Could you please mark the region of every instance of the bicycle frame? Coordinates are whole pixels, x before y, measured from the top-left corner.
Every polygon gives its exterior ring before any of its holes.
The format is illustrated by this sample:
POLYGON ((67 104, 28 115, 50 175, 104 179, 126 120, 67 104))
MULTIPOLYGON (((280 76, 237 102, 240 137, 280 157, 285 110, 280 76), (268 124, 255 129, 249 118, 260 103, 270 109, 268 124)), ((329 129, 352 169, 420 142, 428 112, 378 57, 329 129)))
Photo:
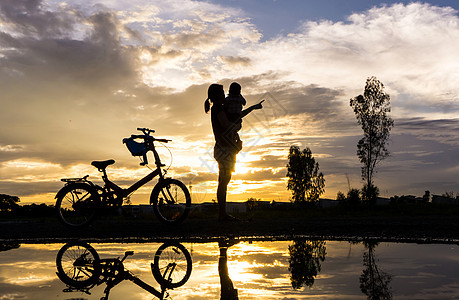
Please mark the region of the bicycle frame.
MULTIPOLYGON (((102 299, 109 299, 110 290, 116 286, 116 284, 120 283, 125 280, 129 280, 141 288, 145 290, 151 294, 159 299, 163 299, 166 293, 165 289, 160 291, 157 290, 137 277, 129 273, 129 271, 124 271, 123 277, 117 283, 113 285, 108 285, 104 290, 105 295, 102 299)), ((104 282, 99 282, 99 283, 92 285, 88 287, 79 288, 68 286, 62 292, 75 292, 73 291, 83 292, 90 295, 92 293, 88 292, 96 285, 100 285, 104 282)))
MULTIPOLYGON (((166 172, 160 168, 166 166, 162 163, 157 151, 156 150, 153 137, 146 135, 132 135, 131 138, 142 138, 145 140, 146 152, 144 158, 145 161, 140 164, 148 164, 146 154, 148 151, 152 151, 154 156, 156 168, 152 172, 133 184, 129 187, 124 189, 120 187, 116 184, 108 179, 108 176, 105 169, 99 170, 103 173, 102 178, 105 184, 104 190, 110 193, 110 189, 113 190, 119 199, 119 203, 114 203, 121 205, 122 203, 122 199, 127 197, 141 187, 149 182, 154 178, 159 175, 159 181, 163 180, 166 172)), ((106 199, 109 201, 114 201, 114 199, 106 199)), ((169 141, 167 140, 158 140, 161 141, 169 141)))
POLYGON ((152 180, 157 176, 160 175, 160 180, 162 180, 164 175, 161 169, 162 168, 158 168, 153 171, 129 187, 125 189, 120 187, 113 182, 109 180, 105 170, 103 170, 103 174, 102 178, 105 184, 104 189, 109 193, 111 188, 114 191, 118 198, 122 199, 128 196, 152 180))
POLYGON ((154 261, 150 264, 153 277, 159 284, 161 288, 156 288, 140 279, 131 272, 125 268, 124 263, 128 256, 132 256, 134 251, 126 251, 123 257, 101 259, 96 251, 90 244, 80 241, 76 241, 65 244, 59 251, 56 258, 57 276, 67 287, 64 292, 80 291, 89 294, 91 289, 96 286, 107 284, 104 290, 105 296, 100 299, 107 300, 110 292, 113 288, 127 279, 159 299, 169 298, 167 290, 176 288, 185 284, 189 279, 191 272, 191 256, 184 246, 176 242, 167 242, 161 245, 157 250, 154 257, 154 261), (186 269, 185 273, 176 270, 178 265, 182 270, 186 269), (177 271, 179 277, 172 275, 177 271), (162 271, 167 264, 166 270, 162 271), (168 251, 173 251, 172 255, 168 251))
POLYGON ((177 224, 182 222, 188 214, 191 206, 191 198, 187 187, 180 180, 165 177, 167 170, 161 160, 154 144, 155 141, 165 143, 171 141, 166 139, 157 139, 149 134, 155 131, 147 128, 138 128, 144 135, 132 135, 128 138, 122 139, 133 156, 144 156, 140 165, 148 165, 147 153, 153 151, 156 169, 149 168, 151 172, 127 188, 121 187, 109 179, 107 173, 107 167, 115 163, 114 159, 101 161, 94 161, 90 163, 102 173, 103 185, 96 184, 87 179, 88 175, 81 178, 73 178, 61 179, 66 185, 56 193, 56 210, 58 218, 63 224, 74 228, 86 225, 93 221, 98 210, 103 210, 107 208, 118 208, 122 206, 125 199, 129 199, 130 195, 157 176, 159 178, 150 195, 150 203, 153 207, 153 211, 161 222, 165 224, 177 224), (135 139, 143 139, 142 143, 135 141, 135 139))
POLYGON ((154 296, 160 299, 163 299, 165 292, 166 291, 162 289, 162 291, 161 292, 157 290, 153 287, 143 281, 137 277, 136 277, 129 273, 129 275, 127 279, 131 281, 138 286, 145 290, 149 292, 154 296))
MULTIPOLYGON (((108 299, 109 294, 111 289, 124 280, 128 280, 150 293, 159 299, 163 299, 165 294, 165 288, 161 285, 161 291, 159 291, 152 286, 135 276, 129 271, 125 269, 123 263, 127 256, 132 255, 133 253, 126 252, 124 258, 120 259, 101 259, 101 265, 103 266, 105 262, 116 262, 120 264, 117 265, 118 271, 118 275, 113 278, 107 278, 106 282, 107 286, 104 291, 105 295, 105 299, 108 299)), ((103 283, 104 282, 99 282, 98 285, 103 283)))
MULTIPOLYGON (((159 291, 152 286, 135 276, 129 271, 125 269, 123 262, 128 256, 133 254, 133 252, 126 252, 124 258, 120 259, 119 258, 109 259, 101 259, 99 263, 102 268, 102 276, 99 281, 87 287, 80 288, 74 287, 68 285, 64 292, 82 291, 90 295, 89 290, 96 285, 100 285, 106 282, 107 286, 104 290, 105 297, 101 299, 108 299, 111 289, 123 281, 127 279, 159 299, 163 299, 167 289, 161 285, 161 291, 159 291)), ((87 266, 91 267, 93 263, 87 263, 83 256, 75 261, 74 266, 81 267, 87 266), (81 259, 81 263, 77 261, 81 259)))

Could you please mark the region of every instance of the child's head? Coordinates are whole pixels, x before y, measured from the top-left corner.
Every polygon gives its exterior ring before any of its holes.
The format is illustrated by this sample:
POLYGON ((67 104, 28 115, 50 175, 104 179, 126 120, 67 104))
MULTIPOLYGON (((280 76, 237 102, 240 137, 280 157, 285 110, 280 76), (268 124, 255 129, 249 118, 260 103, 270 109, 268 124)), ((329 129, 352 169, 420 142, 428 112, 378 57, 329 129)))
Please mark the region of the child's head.
POLYGON ((232 82, 234 83, 231 83, 229 90, 229 94, 235 96, 240 95, 241 91, 241 85, 236 82, 232 82))

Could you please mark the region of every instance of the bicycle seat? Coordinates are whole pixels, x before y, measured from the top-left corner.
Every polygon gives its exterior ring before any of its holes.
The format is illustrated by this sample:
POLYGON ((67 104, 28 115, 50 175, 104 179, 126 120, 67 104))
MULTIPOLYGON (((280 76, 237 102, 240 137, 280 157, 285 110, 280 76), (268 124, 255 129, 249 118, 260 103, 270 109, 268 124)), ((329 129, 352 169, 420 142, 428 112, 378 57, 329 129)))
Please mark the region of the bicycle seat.
POLYGON ((111 159, 110 160, 100 161, 94 161, 90 164, 100 170, 104 170, 106 167, 115 163, 115 160, 111 159))

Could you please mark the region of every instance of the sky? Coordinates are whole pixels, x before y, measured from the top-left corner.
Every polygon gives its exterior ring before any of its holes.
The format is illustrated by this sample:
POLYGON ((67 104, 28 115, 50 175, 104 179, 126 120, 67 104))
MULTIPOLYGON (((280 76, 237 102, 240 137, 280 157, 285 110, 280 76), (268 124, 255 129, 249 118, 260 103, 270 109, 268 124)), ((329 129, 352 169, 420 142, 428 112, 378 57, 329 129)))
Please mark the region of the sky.
MULTIPOLYGON (((326 252, 325 260, 320 261, 320 269, 314 278, 313 287, 292 288, 290 265, 291 254, 289 248, 295 245, 295 241, 241 241, 227 249, 227 265, 229 276, 241 299, 368 299, 360 289, 359 278, 367 269, 363 262, 369 251, 362 243, 353 243, 345 241, 323 241, 322 246, 326 252)), ((444 244, 381 243, 373 249, 372 254, 379 273, 393 276, 387 285, 396 299, 457 299, 458 274, 457 245, 444 244)), ((90 295, 82 292, 63 292, 66 286, 56 275, 56 256, 63 244, 49 243, 45 244, 23 244, 18 248, 0 252, 0 294, 5 299, 100 299, 107 285, 103 284, 90 288, 90 295)), ((218 299, 221 287, 218 270, 219 252, 218 243, 186 243, 181 244, 190 252, 193 265, 190 278, 183 286, 168 291, 172 299, 218 299)), ((157 289, 159 285, 153 278, 150 265, 161 243, 90 243, 101 259, 120 257, 126 251, 133 251, 134 255, 124 261, 125 268, 142 280, 157 289)), ((125 280, 110 291, 110 299, 153 299, 152 295, 130 282, 125 280)), ((315 241, 305 241, 308 246, 307 250, 318 252, 313 246, 315 241)), ((299 250, 296 254, 306 260, 309 255, 299 250)))
MULTIPOLYGON (((268 201, 289 201, 290 194, 286 187, 286 170, 288 150, 293 145, 310 148, 326 180, 324 197, 334 199, 338 191, 347 192, 349 188, 361 188, 360 165, 356 152, 362 131, 349 104, 350 99, 362 93, 368 77, 374 76, 383 83, 391 99, 391 117, 395 120, 388 147, 391 155, 378 165, 375 180, 382 196, 409 195, 422 196, 427 189, 433 194, 459 191, 459 56, 459 4, 455 1, 412 2, 408 1, 201 1, 103 0, 99 1, 3 0, 0 4, 0 193, 19 196, 22 203, 53 203, 55 194, 62 185, 60 178, 90 175, 90 179, 100 183, 100 175, 89 163, 94 160, 115 159, 116 164, 108 168, 110 179, 126 187, 150 172, 122 145, 122 139, 135 133, 139 126, 156 130, 155 137, 173 140, 158 150, 169 168, 168 174, 185 182, 191 189, 194 202, 212 201, 215 197, 218 170, 212 155, 214 141, 209 115, 204 113, 203 105, 210 83, 222 83, 226 91, 233 80, 239 82, 249 106, 264 98, 264 110, 254 112, 244 119, 241 137, 244 142, 229 189, 229 201, 244 201, 251 197, 268 201)), ((131 201, 144 204, 151 190, 150 185, 137 191, 131 201)))

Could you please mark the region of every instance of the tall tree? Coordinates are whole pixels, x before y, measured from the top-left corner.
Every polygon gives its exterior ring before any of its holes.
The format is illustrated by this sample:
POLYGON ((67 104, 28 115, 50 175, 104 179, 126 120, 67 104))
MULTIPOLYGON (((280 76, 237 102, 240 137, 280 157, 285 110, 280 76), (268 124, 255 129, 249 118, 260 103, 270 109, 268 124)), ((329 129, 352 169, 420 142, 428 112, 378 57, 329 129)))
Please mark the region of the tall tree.
POLYGON ((288 155, 289 162, 287 165, 287 172, 288 182, 287 189, 292 191, 292 199, 294 203, 299 203, 314 202, 318 201, 320 195, 324 193, 325 189, 325 180, 322 172, 319 172, 319 165, 315 160, 310 149, 308 147, 302 150, 297 146, 291 146, 288 155))
POLYGON ((290 256, 289 261, 289 270, 291 274, 290 278, 293 289, 298 289, 304 286, 312 287, 316 277, 321 270, 321 262, 325 261, 326 253, 326 241, 320 241, 294 240, 292 246, 291 244, 288 248, 290 256))
POLYGON ((368 248, 368 253, 363 253, 363 262, 364 268, 359 278, 361 291, 366 295, 368 300, 392 300, 392 293, 390 283, 392 279, 392 275, 382 271, 377 265, 377 260, 375 257, 374 250, 378 243, 370 242, 364 242, 365 248, 368 248))
POLYGON ((384 85, 375 77, 371 77, 367 79, 363 95, 358 95, 350 100, 350 105, 353 109, 357 119, 358 123, 362 128, 364 133, 363 137, 359 141, 357 147, 357 154, 362 164, 362 178, 366 183, 366 190, 377 194, 377 189, 373 183, 373 176, 375 172, 376 165, 382 160, 389 156, 389 152, 387 145, 389 138, 389 133, 395 122, 387 115, 390 111, 390 96, 384 90, 384 85))

